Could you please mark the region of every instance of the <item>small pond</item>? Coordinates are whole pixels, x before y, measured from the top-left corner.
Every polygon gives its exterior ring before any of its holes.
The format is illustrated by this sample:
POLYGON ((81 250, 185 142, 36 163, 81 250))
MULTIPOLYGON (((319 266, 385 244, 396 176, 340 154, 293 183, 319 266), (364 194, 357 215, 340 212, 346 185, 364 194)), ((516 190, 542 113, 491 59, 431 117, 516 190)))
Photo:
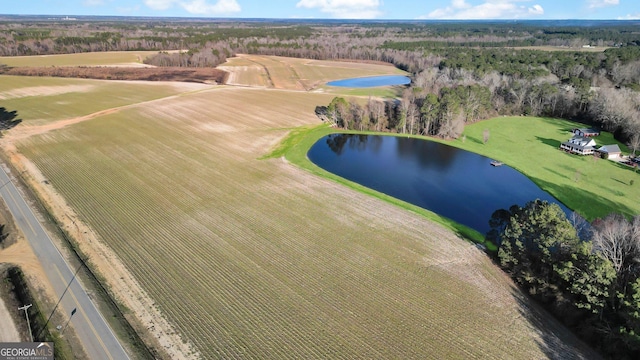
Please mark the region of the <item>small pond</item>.
POLYGON ((411 81, 409 77, 400 75, 386 75, 384 76, 376 76, 368 77, 352 78, 328 82, 327 85, 332 86, 342 87, 359 88, 363 88, 383 86, 400 85, 408 85, 411 81))
POLYGON ((325 170, 362 185, 426 209, 470 227, 484 234, 489 230, 488 221, 495 210, 502 208, 506 209, 515 204, 522 205, 537 198, 557 203, 568 213, 568 209, 522 174, 507 165, 491 166, 492 159, 447 145, 420 139, 390 136, 338 134, 333 134, 322 138, 313 145, 308 153, 308 158, 314 163, 325 170))

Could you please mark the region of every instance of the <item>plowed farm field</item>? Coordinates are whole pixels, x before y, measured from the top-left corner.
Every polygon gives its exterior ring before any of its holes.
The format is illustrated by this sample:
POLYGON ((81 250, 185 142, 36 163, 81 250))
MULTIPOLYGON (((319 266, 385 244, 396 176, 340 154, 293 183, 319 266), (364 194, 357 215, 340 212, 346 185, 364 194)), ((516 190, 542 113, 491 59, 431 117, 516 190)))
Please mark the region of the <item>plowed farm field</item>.
POLYGON ((43 66, 134 66, 144 66, 143 61, 147 56, 159 53, 156 51, 122 51, 118 52, 99 52, 52 55, 25 56, 7 57, 0 57, 0 64, 4 64, 10 66, 32 66, 36 67, 43 66))
MULTIPOLYGON (((272 56, 252 55, 243 54, 230 59, 219 68, 230 73, 227 84, 236 85, 305 91, 322 91, 336 93, 345 93, 345 88, 326 87, 325 82, 347 78, 386 75, 406 75, 407 73, 392 66, 380 64, 337 61, 326 61, 292 58, 272 56)), ((378 90, 375 95, 381 94, 386 95, 392 94, 388 88, 384 90, 378 90)), ((369 94, 373 90, 368 90, 369 94)))
MULTIPOLYGON (((302 170, 281 159, 260 160, 294 127, 319 124, 313 112, 316 105, 327 104, 333 95, 298 91, 219 86, 150 103, 143 102, 63 127, 16 140, 18 151, 34 164, 46 190, 61 194, 83 223, 87 223, 133 275, 182 340, 194 348, 182 357, 217 359, 429 359, 457 358, 534 359, 550 357, 587 358, 594 355, 523 297, 503 273, 477 248, 423 217, 302 170)), ((102 269, 112 287, 118 288, 119 279, 110 278, 110 269, 102 269)))
POLYGON ((89 115, 101 111, 180 94, 189 91, 197 91, 208 87, 207 85, 191 83, 165 82, 115 81, 103 81, 99 80, 17 76, 0 75, 0 105, 10 111, 17 111, 19 118, 23 119, 26 125, 40 125, 54 121, 89 115))

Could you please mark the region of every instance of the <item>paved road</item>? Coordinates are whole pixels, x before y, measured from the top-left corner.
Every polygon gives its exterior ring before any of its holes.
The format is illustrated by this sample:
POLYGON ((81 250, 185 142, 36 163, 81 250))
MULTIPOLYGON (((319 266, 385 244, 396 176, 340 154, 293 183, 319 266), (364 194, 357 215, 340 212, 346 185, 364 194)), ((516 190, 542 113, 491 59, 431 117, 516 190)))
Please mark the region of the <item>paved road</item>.
POLYGON ((90 359, 108 359, 117 360, 129 358, 110 328, 80 283, 74 277, 75 269, 70 268, 30 208, 9 178, 3 168, 0 172, 0 194, 6 203, 15 220, 17 225, 31 245, 36 255, 40 260, 57 296, 56 300, 61 298, 58 308, 63 310, 69 315, 76 309, 70 320, 69 326, 73 326, 90 359))

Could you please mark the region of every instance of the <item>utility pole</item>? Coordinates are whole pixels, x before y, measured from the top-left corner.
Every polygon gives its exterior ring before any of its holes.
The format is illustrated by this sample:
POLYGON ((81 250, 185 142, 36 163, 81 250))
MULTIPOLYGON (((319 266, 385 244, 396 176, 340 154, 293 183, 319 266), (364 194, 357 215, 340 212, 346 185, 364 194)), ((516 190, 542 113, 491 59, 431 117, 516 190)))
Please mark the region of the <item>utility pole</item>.
POLYGON ((28 309, 33 305, 31 304, 20 307, 19 306, 18 310, 24 310, 25 312, 25 316, 28 326, 31 342, 33 342, 33 337, 32 332, 30 327, 30 323, 28 313, 28 309))
POLYGON ((78 308, 74 308, 72 311, 70 316, 61 332, 61 335, 65 333, 64 332, 66 329, 73 315, 76 313, 77 309, 78 308))

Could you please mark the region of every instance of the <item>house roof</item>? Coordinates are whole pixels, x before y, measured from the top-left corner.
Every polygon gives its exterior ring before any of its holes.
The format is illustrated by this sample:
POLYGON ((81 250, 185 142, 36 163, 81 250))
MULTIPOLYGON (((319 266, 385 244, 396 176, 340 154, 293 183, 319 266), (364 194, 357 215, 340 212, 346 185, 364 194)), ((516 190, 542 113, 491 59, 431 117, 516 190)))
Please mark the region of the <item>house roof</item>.
POLYGON ((599 131, 595 129, 591 128, 579 128, 574 130, 574 131, 577 130, 583 133, 599 133, 599 131))
POLYGON ((576 145, 585 146, 595 146, 596 144, 594 139, 588 137, 578 136, 573 136, 568 142, 576 145))
POLYGON ((621 153, 621 150, 617 144, 612 144, 614 145, 606 145, 599 148, 598 151, 606 153, 621 153))

